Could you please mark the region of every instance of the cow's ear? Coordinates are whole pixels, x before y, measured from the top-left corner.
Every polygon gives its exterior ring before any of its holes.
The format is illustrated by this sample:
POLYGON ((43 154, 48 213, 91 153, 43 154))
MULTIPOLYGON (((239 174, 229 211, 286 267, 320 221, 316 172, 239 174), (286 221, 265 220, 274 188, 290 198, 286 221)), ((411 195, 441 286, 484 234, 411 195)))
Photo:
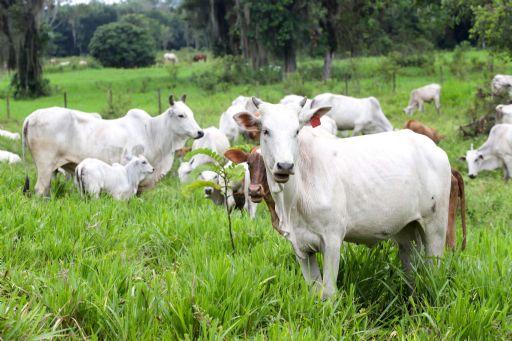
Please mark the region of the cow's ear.
POLYGON ((185 94, 183 94, 180 99, 184 104, 186 101, 187 95, 185 94))
POLYGON ((331 108, 330 106, 323 106, 325 107, 320 107, 311 109, 306 111, 306 112, 301 111, 299 120, 302 126, 307 124, 311 124, 314 127, 320 125, 320 118, 332 109, 331 108))
POLYGON ((174 103, 174 98, 172 94, 169 96, 169 105, 172 106, 173 106, 175 102, 174 103))
POLYGON ((261 120, 258 118, 246 112, 242 112, 233 116, 233 118, 238 125, 244 129, 250 132, 259 132, 261 128, 261 120))
POLYGON ((225 157, 229 160, 237 164, 242 163, 247 161, 248 155, 247 153, 239 149, 228 149, 224 154, 225 157))

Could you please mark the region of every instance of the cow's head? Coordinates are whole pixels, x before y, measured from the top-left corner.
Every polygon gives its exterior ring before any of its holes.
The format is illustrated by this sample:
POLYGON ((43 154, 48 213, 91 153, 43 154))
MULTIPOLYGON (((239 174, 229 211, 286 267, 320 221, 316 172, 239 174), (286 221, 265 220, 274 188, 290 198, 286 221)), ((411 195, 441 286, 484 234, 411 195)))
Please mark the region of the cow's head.
POLYGON ((415 105, 409 105, 403 110, 404 112, 404 113, 410 116, 412 115, 415 110, 415 105))
POLYGON ((136 171, 137 176, 139 181, 145 180, 144 179, 155 171, 154 167, 150 164, 148 160, 143 155, 139 155, 137 156, 127 156, 125 157, 129 159, 127 166, 131 165, 136 171))
POLYGON ((173 95, 170 95, 169 99, 169 103, 170 107, 167 112, 170 118, 170 128, 177 136, 196 139, 204 136, 204 133, 195 120, 194 115, 191 109, 185 103, 186 99, 186 95, 182 96, 179 101, 174 101, 173 95))
POLYGON ((251 197, 251 201, 257 203, 261 202, 268 193, 269 190, 267 181, 265 165, 263 158, 260 152, 259 148, 254 148, 250 154, 238 149, 231 149, 225 152, 225 157, 231 161, 238 164, 246 162, 248 165, 250 176, 250 183, 248 187, 249 195, 251 197))
POLYGON ((468 176, 472 179, 476 178, 480 170, 484 169, 485 160, 486 158, 483 153, 478 150, 473 150, 473 144, 471 144, 470 150, 467 151, 465 156, 463 156, 459 159, 466 162, 468 167, 468 176))
POLYGON ((305 111, 301 111, 307 100, 305 97, 299 105, 295 104, 272 104, 261 101, 253 97, 253 102, 262 116, 257 117, 247 112, 239 113, 233 117, 237 123, 247 130, 260 133, 260 142, 262 154, 267 168, 276 182, 283 183, 287 182, 290 175, 294 175, 294 167, 298 152, 298 137, 300 130, 303 126, 311 121, 316 121, 331 109, 331 107, 323 107, 315 108, 305 111))

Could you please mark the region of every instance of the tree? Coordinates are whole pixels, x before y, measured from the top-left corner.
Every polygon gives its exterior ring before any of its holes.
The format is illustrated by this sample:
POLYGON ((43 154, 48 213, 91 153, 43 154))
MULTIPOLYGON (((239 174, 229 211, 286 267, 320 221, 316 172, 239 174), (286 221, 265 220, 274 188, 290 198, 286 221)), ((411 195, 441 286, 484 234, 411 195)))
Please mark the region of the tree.
POLYGON ((490 1, 485 1, 485 4, 474 5, 472 9, 475 16, 475 23, 471 31, 472 36, 479 39, 482 43, 482 44, 491 48, 497 52, 507 52, 512 55, 512 5, 509 0, 494 0, 490 1))
POLYGON ((154 63, 155 59, 155 46, 152 38, 148 31, 143 28, 124 22, 117 22, 101 26, 97 29, 93 37, 89 46, 92 56, 98 59, 102 65, 110 67, 118 67, 127 68, 148 66, 154 63))

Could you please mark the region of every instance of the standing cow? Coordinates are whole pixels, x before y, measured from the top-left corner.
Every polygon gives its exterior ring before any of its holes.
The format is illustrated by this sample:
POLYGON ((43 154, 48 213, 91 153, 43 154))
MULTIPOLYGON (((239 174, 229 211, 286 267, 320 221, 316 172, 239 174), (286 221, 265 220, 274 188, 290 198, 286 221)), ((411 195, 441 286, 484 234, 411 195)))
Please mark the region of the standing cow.
POLYGON ((339 268, 341 242, 346 241, 373 245, 382 240, 393 239, 399 246, 399 255, 407 272, 411 270, 411 257, 414 246, 424 245, 427 256, 442 256, 445 243, 451 180, 451 168, 446 153, 426 137, 407 130, 343 139, 339 139, 309 127, 301 128, 315 116, 321 116, 330 110, 329 106, 320 106, 303 113, 299 106, 264 103, 256 100, 255 104, 261 114, 259 118, 245 112, 234 116, 238 123, 247 129, 261 132, 260 142, 262 155, 265 162, 268 182, 284 234, 292 244, 306 281, 322 287, 324 298, 334 295, 339 268), (316 257, 317 252, 324 253, 323 276, 320 272, 316 257))
MULTIPOLYGON (((37 182, 35 188, 37 195, 49 196, 50 190, 50 185, 53 172, 60 167, 73 172, 76 165, 86 158, 97 158, 109 164, 121 163, 126 152, 133 155, 144 154, 148 160, 155 168, 155 172, 141 183, 140 190, 150 188, 170 170, 173 163, 175 150, 180 149, 188 138, 199 138, 203 136, 203 132, 196 122, 192 111, 185 103, 185 96, 176 102, 171 95, 169 99, 170 107, 159 116, 153 117, 141 109, 132 109, 124 117, 111 120, 98 119, 82 112, 58 107, 36 110, 25 119, 23 126, 23 152, 27 146, 32 155, 37 168, 37 182)), ((27 175, 25 190, 28 190, 28 177, 27 175)))
POLYGON ((178 57, 173 53, 165 53, 163 57, 164 58, 164 62, 169 62, 173 64, 177 64, 178 62, 178 57))
POLYGON ((410 100, 407 107, 404 110, 405 113, 410 116, 417 110, 424 113, 424 102, 429 103, 434 102, 435 107, 438 114, 440 113, 440 101, 441 85, 433 83, 416 89, 412 90, 410 94, 410 100))

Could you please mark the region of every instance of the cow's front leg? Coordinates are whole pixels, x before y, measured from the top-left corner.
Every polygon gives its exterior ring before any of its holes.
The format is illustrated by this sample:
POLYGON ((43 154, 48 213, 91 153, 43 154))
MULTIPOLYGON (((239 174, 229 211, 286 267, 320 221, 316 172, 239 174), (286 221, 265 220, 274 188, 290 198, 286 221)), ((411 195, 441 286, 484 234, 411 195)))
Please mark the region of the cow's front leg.
POLYGON ((321 284, 322 279, 319 267, 315 253, 308 253, 305 258, 301 258, 297 256, 296 257, 301 267, 302 273, 307 284, 311 285, 312 284, 321 284))
POLYGON ((324 257, 323 272, 323 287, 322 298, 326 299, 332 296, 336 292, 337 288, 336 284, 339 268, 340 256, 341 238, 338 236, 331 236, 324 237, 323 244, 323 253, 324 257))

